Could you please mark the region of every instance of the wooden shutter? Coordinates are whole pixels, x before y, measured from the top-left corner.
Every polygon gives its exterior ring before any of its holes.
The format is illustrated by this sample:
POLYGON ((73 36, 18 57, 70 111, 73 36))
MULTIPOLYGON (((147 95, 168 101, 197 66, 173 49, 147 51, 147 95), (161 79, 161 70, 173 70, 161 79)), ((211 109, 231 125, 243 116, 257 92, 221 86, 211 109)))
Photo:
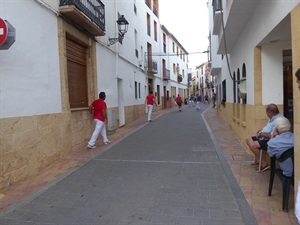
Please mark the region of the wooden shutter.
POLYGON ((68 80, 69 98, 70 108, 77 108, 88 107, 88 100, 87 89, 88 91, 87 82, 87 72, 86 51, 86 47, 83 46, 70 39, 66 39, 67 62, 68 80))

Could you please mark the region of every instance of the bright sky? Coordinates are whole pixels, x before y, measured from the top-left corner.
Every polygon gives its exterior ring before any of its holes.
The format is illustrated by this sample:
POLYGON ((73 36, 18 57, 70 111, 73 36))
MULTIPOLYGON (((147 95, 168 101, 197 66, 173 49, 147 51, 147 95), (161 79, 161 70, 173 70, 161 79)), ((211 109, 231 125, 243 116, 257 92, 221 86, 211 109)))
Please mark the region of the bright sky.
POLYGON ((208 15, 207 0, 184 0, 186 1, 178 0, 159 0, 160 20, 161 24, 165 26, 169 32, 171 32, 189 54, 189 61, 188 65, 194 72, 195 67, 207 61, 207 53, 193 54, 193 53, 206 51, 209 45, 208 34, 208 15))

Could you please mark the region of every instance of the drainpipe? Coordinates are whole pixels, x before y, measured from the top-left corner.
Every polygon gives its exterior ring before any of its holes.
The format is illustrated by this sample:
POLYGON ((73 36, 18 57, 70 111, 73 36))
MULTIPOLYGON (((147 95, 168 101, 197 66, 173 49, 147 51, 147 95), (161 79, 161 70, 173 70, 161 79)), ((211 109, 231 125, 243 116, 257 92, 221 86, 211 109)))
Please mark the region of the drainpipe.
POLYGON ((52 12, 57 16, 59 16, 60 15, 58 11, 51 6, 49 4, 42 0, 35 0, 36 2, 40 4, 44 7, 51 11, 52 12))

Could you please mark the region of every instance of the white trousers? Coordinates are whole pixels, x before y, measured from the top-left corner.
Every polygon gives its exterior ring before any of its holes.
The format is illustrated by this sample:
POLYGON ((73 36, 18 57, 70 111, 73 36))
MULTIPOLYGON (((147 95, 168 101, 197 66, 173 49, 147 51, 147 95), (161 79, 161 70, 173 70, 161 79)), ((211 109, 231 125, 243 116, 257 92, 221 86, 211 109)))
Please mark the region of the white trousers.
POLYGON ((189 102, 190 106, 194 107, 195 105, 193 100, 189 100, 189 102))
POLYGON ((197 101, 196 106, 197 109, 200 109, 200 101, 197 101))
POLYGON ((95 125, 95 129, 89 142, 88 143, 89 145, 94 146, 99 135, 101 132, 102 137, 104 142, 107 142, 108 141, 106 131, 106 127, 104 122, 97 119, 94 119, 95 125))
POLYGON ((152 118, 153 105, 147 105, 148 117, 148 121, 153 119, 152 118))

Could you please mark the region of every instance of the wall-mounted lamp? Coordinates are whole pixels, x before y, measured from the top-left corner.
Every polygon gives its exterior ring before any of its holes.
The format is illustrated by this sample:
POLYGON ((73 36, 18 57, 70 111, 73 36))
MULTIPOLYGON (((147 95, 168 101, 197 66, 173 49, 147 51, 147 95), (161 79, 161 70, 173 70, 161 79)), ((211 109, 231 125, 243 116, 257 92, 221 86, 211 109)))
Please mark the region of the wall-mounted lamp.
POLYGON ((129 24, 127 20, 125 19, 124 15, 121 15, 117 21, 116 21, 118 25, 118 32, 119 30, 118 37, 116 38, 109 38, 109 45, 112 45, 116 43, 117 42, 121 43, 122 45, 122 41, 124 37, 124 36, 128 29, 128 24, 129 24))

